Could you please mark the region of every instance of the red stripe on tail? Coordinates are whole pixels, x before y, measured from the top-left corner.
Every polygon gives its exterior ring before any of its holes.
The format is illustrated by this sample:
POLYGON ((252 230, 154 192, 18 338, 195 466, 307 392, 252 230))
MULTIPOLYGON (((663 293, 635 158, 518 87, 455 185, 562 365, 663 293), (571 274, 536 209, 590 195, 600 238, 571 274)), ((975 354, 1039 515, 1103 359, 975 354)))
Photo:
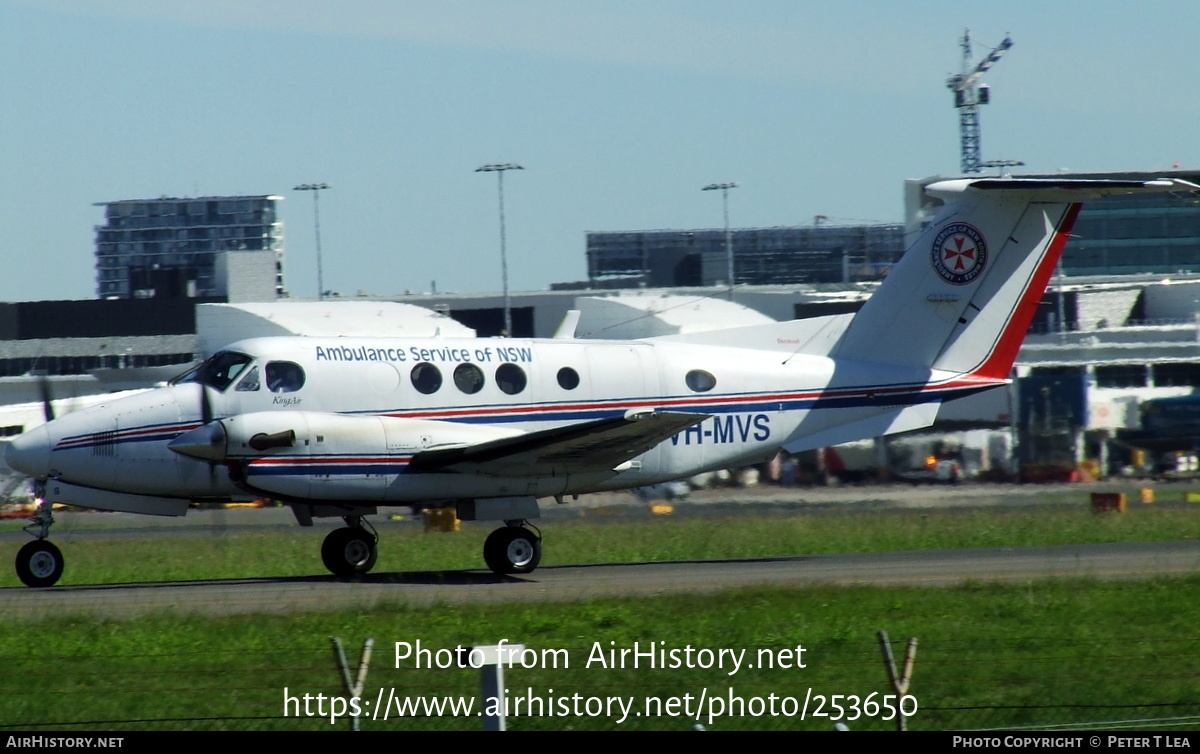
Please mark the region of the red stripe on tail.
POLYGON ((992 380, 1004 380, 1008 378, 1019 350, 1067 241, 1082 204, 1076 203, 1068 206, 1045 255, 1034 273, 990 355, 971 375, 992 380))

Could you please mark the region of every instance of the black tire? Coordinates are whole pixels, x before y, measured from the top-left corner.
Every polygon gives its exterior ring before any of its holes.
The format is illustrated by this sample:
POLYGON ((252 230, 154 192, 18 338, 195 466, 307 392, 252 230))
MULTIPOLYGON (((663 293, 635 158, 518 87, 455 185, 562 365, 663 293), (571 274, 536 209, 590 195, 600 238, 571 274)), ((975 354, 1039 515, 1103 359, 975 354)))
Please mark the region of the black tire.
POLYGON ((16 558, 16 571, 19 578, 25 585, 32 587, 49 587, 58 582, 64 572, 64 561, 61 551, 51 542, 44 540, 35 540, 24 545, 19 551, 16 558))
POLYGON ((325 539, 321 548, 321 555, 324 565, 331 573, 340 578, 349 578, 368 573, 376 563, 378 554, 375 539, 367 532, 360 528, 343 527, 332 531, 325 539))
POLYGON ((541 539, 528 529, 517 526, 505 526, 492 532, 484 543, 484 559, 489 569, 498 575, 506 575, 516 573, 529 573, 535 570, 541 560, 541 539))

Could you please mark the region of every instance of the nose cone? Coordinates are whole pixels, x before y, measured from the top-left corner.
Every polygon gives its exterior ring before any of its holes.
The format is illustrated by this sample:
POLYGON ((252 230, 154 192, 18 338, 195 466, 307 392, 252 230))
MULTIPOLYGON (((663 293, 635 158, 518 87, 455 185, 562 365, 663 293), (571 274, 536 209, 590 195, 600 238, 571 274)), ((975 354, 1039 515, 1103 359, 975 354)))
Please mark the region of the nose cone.
POLYGON ((179 454, 206 461, 215 462, 222 462, 226 456, 226 434, 221 421, 213 421, 182 434, 169 442, 166 447, 179 454))
POLYGON ((8 445, 5 456, 9 467, 26 475, 37 478, 46 478, 50 471, 50 438, 45 425, 41 425, 13 439, 8 445))

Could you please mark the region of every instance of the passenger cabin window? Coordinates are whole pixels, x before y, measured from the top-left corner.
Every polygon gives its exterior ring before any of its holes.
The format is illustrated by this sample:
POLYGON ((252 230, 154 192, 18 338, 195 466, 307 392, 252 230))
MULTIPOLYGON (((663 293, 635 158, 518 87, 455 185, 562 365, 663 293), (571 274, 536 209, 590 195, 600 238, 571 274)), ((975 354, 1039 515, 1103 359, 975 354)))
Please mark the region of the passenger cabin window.
POLYGON ((514 395, 523 391, 527 384, 527 377, 525 373, 518 365, 507 363, 499 366, 496 371, 496 382, 500 389, 507 394, 514 395))
POLYGON ((414 366, 410 373, 411 382, 418 392, 425 394, 431 394, 439 390, 442 384, 442 376, 439 369, 431 363, 424 362, 414 366))
POLYGON ((304 371, 299 365, 291 362, 280 361, 268 363, 265 369, 266 383, 269 390, 276 393, 288 393, 297 391, 304 385, 306 380, 304 371))
POLYGON ((562 367, 557 374, 557 382, 564 390, 574 390, 580 383, 580 378, 578 372, 570 367, 562 367))
POLYGON ((468 394, 474 394, 480 391, 484 387, 485 378, 481 370, 475 364, 464 363, 455 368, 453 375, 455 384, 461 392, 468 394))
POLYGON ((214 388, 220 391, 227 389, 247 365, 252 361, 252 357, 242 353, 223 351, 215 354, 191 371, 173 380, 172 384, 178 384, 190 382, 197 382, 214 388))
POLYGON ((259 367, 255 366, 239 381, 235 389, 239 392, 259 391, 260 387, 259 367))
POLYGON ((706 392, 711 390, 715 387, 716 381, 715 377, 706 371, 702 370, 691 370, 686 375, 685 382, 689 389, 696 392, 706 392))

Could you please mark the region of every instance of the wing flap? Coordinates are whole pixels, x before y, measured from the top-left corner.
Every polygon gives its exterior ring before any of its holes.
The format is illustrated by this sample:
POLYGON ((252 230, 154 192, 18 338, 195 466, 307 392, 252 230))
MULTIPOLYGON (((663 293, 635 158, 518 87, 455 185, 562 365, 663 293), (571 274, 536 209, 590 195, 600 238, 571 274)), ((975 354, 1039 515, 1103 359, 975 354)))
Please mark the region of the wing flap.
POLYGON ((707 414, 672 412, 646 412, 592 421, 479 443, 465 447, 424 451, 414 456, 408 466, 411 472, 434 472, 472 473, 499 476, 554 476, 592 472, 611 471, 677 433, 708 418, 707 414))

